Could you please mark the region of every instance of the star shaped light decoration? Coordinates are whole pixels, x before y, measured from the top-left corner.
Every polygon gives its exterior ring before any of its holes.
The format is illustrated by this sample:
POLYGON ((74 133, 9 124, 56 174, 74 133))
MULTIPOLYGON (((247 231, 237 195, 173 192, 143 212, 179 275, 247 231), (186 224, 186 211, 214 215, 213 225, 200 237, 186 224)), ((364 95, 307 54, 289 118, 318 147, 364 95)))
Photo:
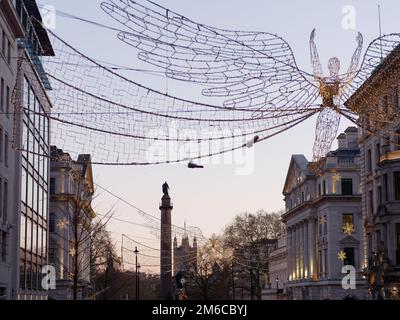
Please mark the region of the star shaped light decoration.
POLYGON ((326 224, 326 220, 325 216, 320 216, 319 219, 319 224, 322 225, 326 224))
POLYGON ((70 247, 69 254, 72 258, 73 257, 76 255, 76 251, 74 247, 72 247, 71 249, 70 247))
POLYGON ((346 258, 346 254, 342 249, 338 254, 338 258, 339 260, 344 261, 346 258))
POLYGON ((57 224, 57 228, 60 230, 65 230, 68 225, 68 220, 65 218, 63 218, 59 220, 57 224))
POLYGON ((343 233, 348 235, 352 235, 355 231, 354 226, 352 223, 346 223, 343 227, 343 233))

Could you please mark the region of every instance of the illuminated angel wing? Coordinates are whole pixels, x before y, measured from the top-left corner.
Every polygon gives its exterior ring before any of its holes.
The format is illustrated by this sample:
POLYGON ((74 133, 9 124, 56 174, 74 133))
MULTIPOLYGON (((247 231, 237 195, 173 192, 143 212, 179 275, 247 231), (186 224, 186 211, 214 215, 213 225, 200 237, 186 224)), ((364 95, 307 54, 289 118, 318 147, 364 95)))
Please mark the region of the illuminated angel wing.
POLYGON ((287 42, 278 36, 269 33, 255 32, 229 31, 200 24, 147 0, 110 0, 101 4, 105 12, 125 26, 127 30, 119 33, 117 38, 140 50, 139 59, 164 69, 169 78, 213 86, 202 91, 205 96, 221 97, 225 99, 224 106, 234 108, 250 108, 255 110, 255 114, 286 108, 295 109, 304 109, 314 104, 319 95, 318 88, 313 81, 313 77, 298 68, 292 51, 287 42))
POLYGON ((355 91, 359 89, 364 83, 382 63, 390 54, 394 54, 395 51, 400 51, 400 33, 395 33, 393 34, 385 35, 372 41, 369 45, 364 56, 361 66, 357 71, 351 81, 346 82, 344 86, 341 91, 341 103, 345 103, 355 91))

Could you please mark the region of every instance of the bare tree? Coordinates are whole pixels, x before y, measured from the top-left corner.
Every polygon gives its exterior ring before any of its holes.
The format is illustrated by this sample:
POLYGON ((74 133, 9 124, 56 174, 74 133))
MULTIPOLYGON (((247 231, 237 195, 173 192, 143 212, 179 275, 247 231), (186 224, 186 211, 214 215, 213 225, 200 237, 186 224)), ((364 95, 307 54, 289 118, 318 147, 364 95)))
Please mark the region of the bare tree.
POLYGON ((229 292, 229 277, 230 255, 225 249, 223 245, 223 240, 217 236, 213 235, 209 241, 199 248, 196 259, 191 261, 187 269, 186 276, 188 282, 187 289, 189 298, 206 300, 213 299, 227 299, 229 292))
POLYGON ((260 210, 256 214, 246 213, 236 216, 233 222, 225 228, 224 235, 224 245, 232 250, 234 270, 239 279, 241 279, 243 289, 250 292, 251 299, 255 296, 259 299, 261 299, 262 282, 263 276, 269 272, 268 267, 268 250, 271 245, 274 245, 281 229, 281 213, 270 213, 260 210))
POLYGON ((102 241, 106 241, 105 227, 112 217, 113 213, 113 208, 100 218, 96 218, 96 215, 91 205, 93 198, 94 191, 87 187, 83 181, 82 177, 76 177, 73 192, 67 194, 57 195, 52 195, 51 201, 53 210, 56 211, 59 217, 56 228, 58 229, 56 233, 51 234, 52 239, 51 244, 61 252, 53 257, 54 263, 60 274, 66 271, 68 280, 72 280, 72 288, 73 300, 78 300, 78 295, 81 285, 85 283, 91 283, 91 273, 93 270, 93 263, 101 265, 104 264, 104 254, 109 255, 111 250, 109 246, 102 247, 102 241), (96 240, 94 248, 92 241, 94 238, 96 240))

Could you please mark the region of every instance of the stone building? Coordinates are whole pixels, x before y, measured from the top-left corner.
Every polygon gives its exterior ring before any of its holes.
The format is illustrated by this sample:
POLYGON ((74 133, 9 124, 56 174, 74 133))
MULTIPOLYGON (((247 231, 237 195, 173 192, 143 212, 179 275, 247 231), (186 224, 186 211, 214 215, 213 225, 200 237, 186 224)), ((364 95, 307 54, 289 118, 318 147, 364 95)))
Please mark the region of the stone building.
POLYGON ((400 124, 398 120, 400 112, 399 94, 400 90, 400 47, 396 47, 378 67, 359 89, 354 93, 346 103, 347 108, 361 111, 367 105, 376 107, 376 114, 372 116, 368 114, 361 114, 361 120, 364 124, 364 129, 360 131, 360 145, 362 157, 362 203, 363 223, 365 227, 365 248, 362 258, 367 270, 371 269, 374 254, 379 253, 383 254, 385 299, 398 298, 400 287, 400 124), (392 124, 385 124, 386 119, 398 119, 392 124), (384 116, 379 118, 379 114, 384 116))
POLYGON ((232 266, 234 278, 234 285, 235 291, 234 295, 236 299, 249 300, 253 300, 262 299, 262 292, 269 280, 267 279, 269 274, 269 253, 276 245, 278 239, 261 239, 250 244, 244 247, 238 248, 235 249, 233 255, 233 264, 232 266))
POLYGON ((87 299, 91 294, 91 232, 94 231, 92 221, 95 217, 91 204, 94 191, 93 178, 90 155, 79 155, 76 162, 71 156, 52 145, 51 150, 50 177, 50 199, 49 222, 49 263, 56 268, 56 290, 49 291, 49 297, 58 300, 70 300, 74 298, 73 277, 76 272, 78 281, 77 299, 87 299))
POLYGON ((178 246, 178 242, 176 237, 174 237, 173 252, 173 262, 174 260, 173 267, 174 271, 172 272, 174 277, 180 271, 184 273, 184 274, 188 272, 191 268, 195 268, 197 265, 197 241, 196 236, 193 240, 193 244, 191 247, 188 235, 185 233, 183 236, 180 247, 178 246))
POLYGON ((277 240, 273 246, 269 248, 268 261, 268 266, 269 272, 265 280, 264 289, 262 293, 262 300, 286 300, 286 286, 288 281, 287 254, 286 234, 286 230, 283 226, 277 240))
POLYGON ((0 299, 47 299, 47 292, 41 287, 42 269, 47 263, 48 160, 49 150, 49 115, 51 108, 51 104, 47 97, 46 92, 50 87, 40 61, 40 57, 55 55, 46 32, 39 23, 33 23, 32 17, 41 22, 41 18, 36 1, 4 0, 0 2, 0 202, 0 299))
POLYGON ((348 297, 366 298, 366 292, 365 281, 362 276, 364 246, 363 239, 363 223, 361 212, 360 174, 359 170, 360 151, 358 147, 358 129, 350 127, 338 137, 338 149, 327 154, 322 163, 319 170, 311 169, 311 163, 302 155, 293 155, 290 164, 283 191, 286 209, 282 217, 287 229, 288 279, 286 289, 289 299, 303 300, 314 299, 341 299, 348 297), (341 283, 344 276, 341 272, 344 265, 354 266, 357 272, 356 277, 356 290, 343 290, 341 283))

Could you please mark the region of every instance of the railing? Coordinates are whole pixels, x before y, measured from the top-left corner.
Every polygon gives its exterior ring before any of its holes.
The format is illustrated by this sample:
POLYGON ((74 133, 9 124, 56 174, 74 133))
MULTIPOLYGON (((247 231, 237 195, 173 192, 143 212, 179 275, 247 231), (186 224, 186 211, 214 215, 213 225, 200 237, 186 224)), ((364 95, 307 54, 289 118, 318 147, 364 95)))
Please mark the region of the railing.
POLYGON ((33 62, 36 69, 39 75, 44 86, 47 90, 51 90, 51 86, 43 67, 41 56, 43 55, 44 51, 40 41, 29 13, 24 4, 22 0, 17 0, 13 2, 17 14, 25 31, 25 38, 18 40, 26 49, 33 62))

